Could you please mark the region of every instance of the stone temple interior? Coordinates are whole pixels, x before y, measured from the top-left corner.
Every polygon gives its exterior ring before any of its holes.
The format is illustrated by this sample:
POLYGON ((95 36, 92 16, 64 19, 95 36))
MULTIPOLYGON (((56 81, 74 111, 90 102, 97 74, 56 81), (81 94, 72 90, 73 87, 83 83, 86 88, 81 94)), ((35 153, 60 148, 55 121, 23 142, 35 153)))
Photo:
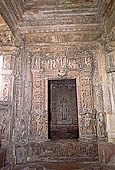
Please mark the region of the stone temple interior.
POLYGON ((0 168, 3 170, 92 170, 115 170, 115 0, 0 0, 0 168))

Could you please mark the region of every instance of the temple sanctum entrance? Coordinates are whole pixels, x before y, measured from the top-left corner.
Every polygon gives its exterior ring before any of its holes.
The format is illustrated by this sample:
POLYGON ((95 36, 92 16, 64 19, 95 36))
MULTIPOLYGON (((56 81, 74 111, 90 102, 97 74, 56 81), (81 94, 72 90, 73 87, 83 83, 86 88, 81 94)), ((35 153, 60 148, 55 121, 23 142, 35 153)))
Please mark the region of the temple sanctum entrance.
POLYGON ((76 79, 65 79, 61 80, 49 80, 48 83, 49 90, 48 91, 49 97, 48 101, 49 111, 48 117, 49 133, 49 139, 72 139, 77 138, 79 137, 78 120, 77 100, 76 83, 76 79))

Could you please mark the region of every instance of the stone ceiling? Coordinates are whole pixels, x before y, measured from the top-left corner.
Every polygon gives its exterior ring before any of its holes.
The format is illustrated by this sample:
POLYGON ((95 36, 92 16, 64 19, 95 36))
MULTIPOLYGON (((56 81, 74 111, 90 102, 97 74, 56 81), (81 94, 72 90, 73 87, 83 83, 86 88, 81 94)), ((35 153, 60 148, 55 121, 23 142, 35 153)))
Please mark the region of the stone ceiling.
POLYGON ((0 3, 0 13, 14 34, 17 30, 17 29, 22 33, 35 32, 33 31, 42 32, 49 32, 49 29, 50 31, 52 26, 52 31, 56 31, 62 29, 59 25, 64 25, 63 30, 67 31, 69 26, 70 27, 74 30, 76 29, 82 31, 92 31, 92 33, 97 31, 98 33, 97 37, 103 33, 104 29, 104 21, 107 16, 106 15, 110 13, 112 9, 115 5, 115 1, 113 0, 1 0, 0 3))

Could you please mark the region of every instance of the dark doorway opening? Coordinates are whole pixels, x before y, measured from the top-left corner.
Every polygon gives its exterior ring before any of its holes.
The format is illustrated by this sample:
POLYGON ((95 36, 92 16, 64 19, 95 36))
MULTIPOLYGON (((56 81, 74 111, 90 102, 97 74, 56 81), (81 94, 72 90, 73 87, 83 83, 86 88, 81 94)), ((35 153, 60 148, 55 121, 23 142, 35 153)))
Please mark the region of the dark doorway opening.
POLYGON ((48 138, 51 139, 75 139, 79 137, 78 118, 77 98, 76 83, 76 79, 63 79, 61 80, 49 80, 48 83, 48 138))

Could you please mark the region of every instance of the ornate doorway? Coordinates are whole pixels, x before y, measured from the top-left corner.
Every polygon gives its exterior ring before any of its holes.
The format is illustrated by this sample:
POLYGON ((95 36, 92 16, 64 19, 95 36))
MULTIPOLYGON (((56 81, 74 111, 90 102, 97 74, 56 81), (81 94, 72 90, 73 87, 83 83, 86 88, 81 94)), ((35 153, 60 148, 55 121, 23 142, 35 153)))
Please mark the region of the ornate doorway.
POLYGON ((49 128, 48 135, 50 139, 66 139, 77 138, 79 137, 78 120, 77 98, 76 89, 76 80, 74 79, 64 79, 62 80, 49 80, 48 83, 48 107, 49 105, 48 124, 49 128))

